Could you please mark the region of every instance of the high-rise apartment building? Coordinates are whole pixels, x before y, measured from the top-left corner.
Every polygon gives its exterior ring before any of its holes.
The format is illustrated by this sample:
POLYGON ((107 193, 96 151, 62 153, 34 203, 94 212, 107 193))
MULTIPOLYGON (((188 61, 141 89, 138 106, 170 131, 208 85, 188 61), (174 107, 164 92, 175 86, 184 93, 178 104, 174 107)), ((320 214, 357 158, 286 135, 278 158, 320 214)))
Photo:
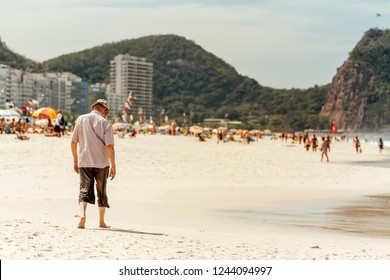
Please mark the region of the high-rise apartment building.
POLYGON ((0 65, 0 108, 4 108, 11 104, 13 106, 22 107, 25 101, 33 98, 34 94, 33 87, 34 83, 33 78, 33 74, 25 71, 14 69, 4 65, 0 65))
POLYGON ((0 64, 0 109, 7 107, 5 105, 7 100, 11 100, 10 89, 11 74, 11 70, 8 66, 0 64))
POLYGON ((153 108, 152 104, 153 98, 153 63, 147 62, 145 58, 136 57, 128 55, 119 54, 110 63, 110 77, 111 91, 108 95, 108 99, 109 105, 112 109, 111 115, 114 116, 123 111, 125 103, 131 91, 136 98, 132 105, 130 113, 136 118, 142 112, 144 118, 149 118, 153 113, 153 108))
POLYGON ((20 70, 10 68, 4 65, 0 65, 0 108, 6 108, 8 103, 20 108, 28 101, 36 100, 40 107, 51 107, 56 109, 67 110, 77 114, 83 114, 89 112, 88 97, 88 83, 75 75, 71 73, 32 73, 20 70))

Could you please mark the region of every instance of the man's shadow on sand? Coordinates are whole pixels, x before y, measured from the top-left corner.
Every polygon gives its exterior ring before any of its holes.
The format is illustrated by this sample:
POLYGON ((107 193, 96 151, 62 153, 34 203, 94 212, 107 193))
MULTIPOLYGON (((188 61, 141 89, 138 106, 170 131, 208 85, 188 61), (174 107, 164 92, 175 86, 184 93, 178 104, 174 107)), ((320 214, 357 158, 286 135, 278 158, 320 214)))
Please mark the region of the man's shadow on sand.
MULTIPOLYGON (((145 235, 162 236, 166 236, 166 234, 162 233, 145 232, 141 231, 130 230, 117 228, 97 228, 98 231, 99 230, 109 231, 116 232, 124 233, 135 234, 145 235)), ((96 229, 89 229, 92 230, 96 230, 96 229)))

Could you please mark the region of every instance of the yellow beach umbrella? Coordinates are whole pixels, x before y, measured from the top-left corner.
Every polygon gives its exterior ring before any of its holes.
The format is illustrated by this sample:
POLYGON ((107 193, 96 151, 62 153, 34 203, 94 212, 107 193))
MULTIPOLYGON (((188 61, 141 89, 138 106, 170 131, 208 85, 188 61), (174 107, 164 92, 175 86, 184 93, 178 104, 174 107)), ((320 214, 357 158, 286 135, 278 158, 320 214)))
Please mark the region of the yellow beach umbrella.
POLYGON ((37 109, 33 114, 32 116, 35 117, 47 118, 51 119, 56 118, 57 114, 57 111, 55 109, 48 107, 44 107, 37 109))

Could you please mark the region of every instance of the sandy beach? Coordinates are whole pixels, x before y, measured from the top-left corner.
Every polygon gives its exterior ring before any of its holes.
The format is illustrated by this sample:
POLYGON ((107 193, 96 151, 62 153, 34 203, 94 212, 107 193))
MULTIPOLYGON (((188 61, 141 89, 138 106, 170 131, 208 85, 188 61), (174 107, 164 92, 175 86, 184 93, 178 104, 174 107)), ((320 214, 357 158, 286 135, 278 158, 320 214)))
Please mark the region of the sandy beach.
POLYGON ((77 202, 79 177, 73 170, 69 136, 60 138, 31 135, 28 141, 17 140, 15 135, 2 135, 0 137, 1 155, 0 253, 0 259, 24 260, 28 259, 91 260, 109 259, 134 260, 196 260, 222 259, 245 260, 255 259, 298 260, 326 259, 369 260, 390 259, 390 196, 389 187, 390 149, 380 154, 376 145, 363 144, 363 153, 357 155, 351 142, 332 142, 329 163, 320 161, 320 152, 305 151, 302 145, 266 138, 250 143, 217 143, 216 138, 203 142, 188 136, 139 135, 134 139, 116 137, 117 177, 107 185, 110 207, 105 218, 112 229, 98 229, 97 206, 88 205, 86 230, 77 229, 80 212, 77 202))

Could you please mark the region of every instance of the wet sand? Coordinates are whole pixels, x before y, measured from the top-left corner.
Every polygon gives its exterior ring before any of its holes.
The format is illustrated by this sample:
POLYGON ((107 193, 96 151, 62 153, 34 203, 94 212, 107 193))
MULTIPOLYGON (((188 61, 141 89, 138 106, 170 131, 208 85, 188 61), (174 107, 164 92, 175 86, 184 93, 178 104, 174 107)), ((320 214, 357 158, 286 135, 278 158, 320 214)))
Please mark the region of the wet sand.
POLYGON ((331 200, 299 201, 284 204, 278 207, 273 207, 263 210, 228 210, 220 213, 229 218, 239 220, 246 223, 264 225, 264 224, 282 228, 285 227, 299 231, 303 229, 333 233, 339 233, 346 236, 350 234, 357 236, 386 238, 390 238, 390 195, 374 195, 347 199, 331 200))

